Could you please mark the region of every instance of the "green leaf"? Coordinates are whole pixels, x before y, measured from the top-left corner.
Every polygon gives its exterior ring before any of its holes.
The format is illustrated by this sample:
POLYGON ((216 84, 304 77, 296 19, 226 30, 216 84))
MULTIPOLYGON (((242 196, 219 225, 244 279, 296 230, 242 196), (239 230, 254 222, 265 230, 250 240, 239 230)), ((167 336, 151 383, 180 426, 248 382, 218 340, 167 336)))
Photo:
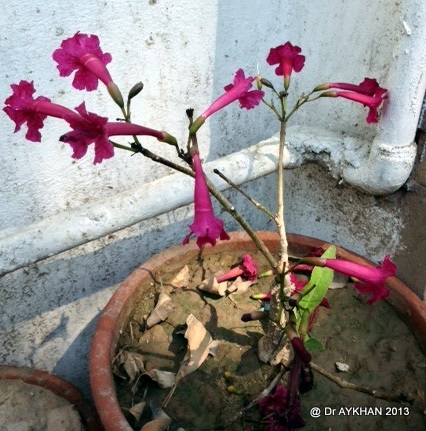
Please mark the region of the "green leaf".
POLYGON ((308 350, 315 351, 323 351, 325 348, 323 344, 318 340, 312 337, 308 336, 305 338, 304 345, 308 350))
MULTIPOLYGON (((310 280, 300 293, 304 295, 299 302, 299 307, 305 311, 311 312, 320 304, 333 280, 334 271, 328 268, 318 267, 314 267, 310 280)), ((336 252, 335 246, 330 246, 323 254, 321 257, 328 259, 335 258, 336 252)))
MULTIPOLYGON (((299 302, 298 307, 300 311, 300 316, 296 321, 296 325, 301 335, 306 334, 308 326, 309 317, 315 308, 318 307, 322 300, 325 296, 333 280, 334 271, 325 267, 315 267, 312 272, 310 280, 302 290, 300 294, 304 295, 299 302)), ((335 258, 336 252, 335 246, 330 246, 323 254, 321 257, 326 259, 335 258)))

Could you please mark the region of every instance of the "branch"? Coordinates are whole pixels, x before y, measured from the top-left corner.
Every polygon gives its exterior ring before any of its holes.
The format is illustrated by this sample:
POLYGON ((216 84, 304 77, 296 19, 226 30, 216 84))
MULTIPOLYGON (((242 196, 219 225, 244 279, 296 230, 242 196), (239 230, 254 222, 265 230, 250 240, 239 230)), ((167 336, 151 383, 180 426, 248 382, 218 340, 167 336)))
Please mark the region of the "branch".
POLYGON ((317 372, 330 380, 336 384, 340 387, 346 389, 350 389, 367 394, 375 398, 400 403, 409 403, 410 405, 414 404, 415 400, 403 394, 396 395, 388 394, 384 392, 377 390, 372 389, 354 384, 340 378, 329 372, 318 365, 310 361, 311 368, 317 372))

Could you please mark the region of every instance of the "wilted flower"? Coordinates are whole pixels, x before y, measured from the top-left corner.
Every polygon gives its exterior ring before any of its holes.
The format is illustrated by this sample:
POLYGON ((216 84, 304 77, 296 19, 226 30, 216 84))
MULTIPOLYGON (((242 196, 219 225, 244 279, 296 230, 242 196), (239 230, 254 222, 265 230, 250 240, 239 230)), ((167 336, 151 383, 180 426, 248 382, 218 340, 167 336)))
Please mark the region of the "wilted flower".
POLYGON ((288 390, 282 385, 280 384, 276 386, 275 393, 265 397, 259 401, 259 412, 266 417, 269 423, 269 431, 286 431, 295 428, 302 428, 305 424, 300 414, 300 400, 297 396, 290 405, 289 402, 288 390))
POLYGON ((256 280, 258 273, 258 265, 249 254, 244 254, 241 264, 231 269, 225 273, 217 277, 217 280, 219 283, 239 276, 243 276, 249 280, 256 280))

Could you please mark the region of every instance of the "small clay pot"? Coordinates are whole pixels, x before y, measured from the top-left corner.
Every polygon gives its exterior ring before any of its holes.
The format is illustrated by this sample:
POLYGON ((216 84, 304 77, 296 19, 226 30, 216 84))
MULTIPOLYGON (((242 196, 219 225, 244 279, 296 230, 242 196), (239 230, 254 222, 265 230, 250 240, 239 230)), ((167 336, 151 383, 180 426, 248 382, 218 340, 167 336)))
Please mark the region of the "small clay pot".
MULTIPOLYGON (((106 431, 133 431, 121 410, 116 395, 111 364, 120 333, 127 323, 132 312, 133 306, 144 292, 140 287, 144 281, 151 279, 151 274, 155 274, 159 267, 166 267, 170 270, 176 269, 197 256, 199 250, 194 240, 184 246, 180 245, 170 248, 154 256, 130 274, 128 278, 121 284, 105 307, 99 319, 91 346, 89 371, 92 391, 96 407, 106 431)), ((400 315, 413 330, 422 345, 426 350, 426 307, 414 292, 397 278, 393 277, 388 279, 387 286, 390 291, 389 301, 400 315)), ((205 247, 203 254, 217 253, 224 251, 243 251, 248 252, 256 250, 256 246, 245 232, 233 232, 229 241, 219 241, 215 247, 205 247)), ((307 255, 313 248, 326 248, 331 244, 317 239, 289 233, 288 237, 289 249, 294 253, 300 255, 307 255)), ((337 257, 361 264, 375 266, 372 262, 341 247, 337 247, 337 257)), ((258 234, 272 253, 279 251, 278 233, 264 231, 258 234)))
POLYGON ((4 366, 0 366, 0 380, 19 380, 28 384, 41 387, 51 392, 66 401, 74 407, 80 415, 83 424, 88 431, 103 431, 104 429, 100 421, 96 410, 91 407, 79 391, 69 382, 61 378, 46 371, 26 367, 4 366))

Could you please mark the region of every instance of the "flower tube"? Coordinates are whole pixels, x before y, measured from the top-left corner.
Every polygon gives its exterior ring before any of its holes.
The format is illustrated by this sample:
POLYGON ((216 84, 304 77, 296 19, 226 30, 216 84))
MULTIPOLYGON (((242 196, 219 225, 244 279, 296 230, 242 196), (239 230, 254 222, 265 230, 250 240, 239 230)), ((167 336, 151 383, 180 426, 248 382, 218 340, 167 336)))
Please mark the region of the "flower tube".
POLYGON ((165 132, 130 123, 116 122, 108 122, 108 119, 87 111, 84 102, 75 109, 81 116, 67 117, 66 119, 74 131, 66 133, 60 140, 67 143, 73 148, 73 158, 80 159, 85 155, 90 144, 94 143, 95 151, 95 155, 94 164, 100 163, 104 160, 110 158, 114 155, 114 146, 108 139, 112 136, 128 136, 141 135, 154 137, 163 142, 171 143, 175 138, 165 132))
POLYGON ((34 99, 33 95, 36 91, 32 82, 21 80, 19 84, 11 84, 13 94, 5 100, 5 106, 3 110, 15 124, 15 128, 14 132, 17 133, 26 122, 28 129, 25 136, 27 140, 34 142, 41 142, 41 137, 40 129, 44 127, 44 120, 49 116, 63 119, 79 116, 75 112, 67 108, 57 104, 51 103, 49 99, 43 96, 39 96, 34 99))
POLYGON ((251 90, 255 77, 248 77, 246 78, 243 70, 239 69, 235 74, 233 83, 224 87, 225 92, 208 107, 201 116, 196 119, 190 128, 190 134, 194 135, 197 131, 204 123, 207 118, 216 112, 238 99, 241 108, 251 109, 259 105, 264 95, 264 92, 259 90, 251 90))
POLYGON ((367 302, 371 304, 377 301, 385 298, 389 296, 389 291, 385 286, 386 279, 396 275, 397 269, 395 264, 390 260, 389 256, 385 256, 384 260, 380 266, 374 267, 367 266, 340 259, 327 259, 312 257, 304 258, 303 261, 316 266, 327 267, 356 279, 359 281, 355 281, 355 288, 362 294, 370 294, 371 296, 367 302))
POLYGON ((73 37, 66 39, 61 43, 61 47, 54 51, 52 57, 58 63, 57 67, 62 77, 69 76, 76 70, 72 85, 77 89, 91 91, 97 89, 98 84, 98 80, 102 81, 106 86, 113 100, 122 108, 124 107, 124 101, 118 86, 114 83, 106 66, 112 59, 111 54, 103 52, 100 47, 99 38, 95 35, 80 34, 78 31, 73 37))
POLYGON ((202 167, 198 151, 193 149, 191 154, 195 176, 194 199, 195 212, 193 223, 189 227, 191 232, 184 239, 183 244, 187 244, 192 233, 197 237, 197 244, 200 249, 206 244, 210 243, 213 247, 216 243, 217 238, 224 240, 231 239, 225 231, 223 227, 223 221, 215 217, 210 195, 202 167))

